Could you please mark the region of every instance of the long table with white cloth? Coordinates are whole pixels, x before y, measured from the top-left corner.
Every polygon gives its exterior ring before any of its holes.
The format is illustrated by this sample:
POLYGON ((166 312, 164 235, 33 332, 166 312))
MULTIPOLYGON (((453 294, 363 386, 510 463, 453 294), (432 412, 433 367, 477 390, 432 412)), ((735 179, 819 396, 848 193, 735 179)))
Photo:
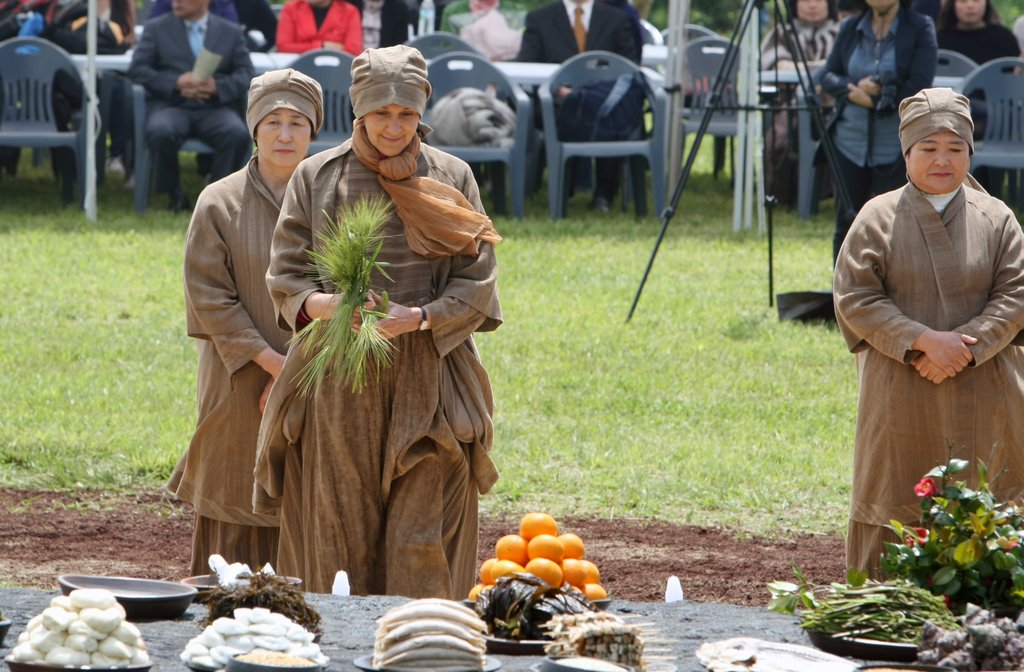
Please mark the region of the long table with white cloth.
MULTIPOLYGON (((558 68, 560 64, 526 62, 498 61, 493 64, 513 82, 525 88, 536 86, 548 79, 558 68)), ((261 74, 268 71, 288 67, 300 54, 273 52, 265 53, 253 51, 250 55, 256 73, 261 74)), ((132 51, 123 54, 109 55, 97 55, 95 59, 96 69, 103 72, 127 72, 131 63, 132 51)), ((660 86, 663 81, 661 73, 645 68, 645 73, 652 86, 660 86)), ((72 59, 80 69, 84 69, 86 61, 85 55, 72 55, 72 59)))

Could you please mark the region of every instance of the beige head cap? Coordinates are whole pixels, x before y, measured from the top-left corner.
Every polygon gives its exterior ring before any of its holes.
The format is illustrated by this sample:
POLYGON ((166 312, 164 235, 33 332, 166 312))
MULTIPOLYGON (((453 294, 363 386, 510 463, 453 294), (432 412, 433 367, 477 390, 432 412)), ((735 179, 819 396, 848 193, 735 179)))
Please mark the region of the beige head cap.
POLYGON ((320 131, 323 121, 323 98, 321 86, 317 81, 293 69, 272 70, 252 79, 249 89, 246 120, 251 136, 255 137, 256 126, 266 115, 279 108, 284 108, 296 111, 310 119, 313 137, 320 131))
POLYGON ((905 155, 913 145, 931 134, 945 130, 951 130, 965 140, 972 155, 974 150, 974 143, 973 139, 974 125, 970 115, 969 99, 949 88, 931 88, 922 90, 916 94, 903 100, 899 108, 900 119, 899 134, 902 150, 905 155))
POLYGON ((372 111, 393 103, 415 110, 422 116, 432 89, 427 78, 427 67, 425 59, 417 49, 404 45, 377 49, 368 49, 354 59, 351 69, 352 83, 350 89, 350 96, 355 117, 360 118, 372 111))

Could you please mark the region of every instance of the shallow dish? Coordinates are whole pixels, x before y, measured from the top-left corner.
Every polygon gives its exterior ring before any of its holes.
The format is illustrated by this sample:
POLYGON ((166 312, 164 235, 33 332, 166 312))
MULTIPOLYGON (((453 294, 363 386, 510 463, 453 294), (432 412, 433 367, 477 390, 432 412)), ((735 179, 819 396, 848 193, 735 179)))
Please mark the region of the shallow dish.
POLYGON ((88 666, 68 667, 44 663, 14 661, 13 657, 9 655, 4 660, 12 672, 68 672, 72 670, 80 670, 94 672, 145 672, 151 668, 153 664, 121 666, 117 667, 95 666, 88 666))
POLYGON ((63 594, 67 595, 74 589, 104 589, 110 591, 124 608, 127 620, 164 619, 172 619, 182 615, 198 594, 195 588, 175 582, 123 577, 114 577, 79 575, 62 575, 57 579, 63 594))
POLYGON ((318 664, 312 661, 310 665, 304 666, 284 666, 265 664, 239 660, 236 658, 229 660, 225 668, 226 672, 321 672, 324 666, 318 664))
MULTIPOLYGON (((179 583, 195 588, 201 595, 208 593, 219 586, 216 576, 211 574, 184 578, 179 583)), ((284 579, 290 584, 297 586, 302 586, 302 579, 297 577, 289 577, 285 576, 284 579)))
POLYGON ((3 646, 4 640, 13 622, 9 619, 0 620, 0 646, 3 646))
POLYGON ((807 633, 811 641, 817 648, 835 655, 855 658, 863 660, 886 661, 911 663, 917 660, 917 646, 913 644, 887 642, 869 639, 836 637, 821 632, 808 630, 807 633))
MULTIPOLYGON (((365 672, 384 672, 372 666, 372 655, 365 655, 352 661, 354 665, 365 672)), ((467 670, 464 672, 495 672, 501 668, 501 663, 498 659, 488 656, 486 658, 484 667, 480 670, 467 670)))
POLYGON ((486 644, 486 648, 489 653, 511 655, 545 655, 545 645, 552 643, 548 640, 514 640, 497 638, 490 636, 485 636, 486 644))
POLYGON ((580 657, 557 658, 547 657, 539 666, 540 672, 630 672, 631 668, 600 659, 580 657))

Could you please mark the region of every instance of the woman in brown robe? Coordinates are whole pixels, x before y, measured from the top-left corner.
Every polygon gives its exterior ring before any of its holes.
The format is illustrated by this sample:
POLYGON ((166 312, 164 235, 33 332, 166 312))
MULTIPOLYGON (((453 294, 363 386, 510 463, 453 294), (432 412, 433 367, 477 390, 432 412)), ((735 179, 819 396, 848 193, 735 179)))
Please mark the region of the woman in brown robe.
POLYGON ((987 463, 997 498, 1008 499, 1024 495, 1024 352, 1024 235, 1012 212, 1000 201, 987 195, 967 172, 973 150, 973 128, 967 99, 949 89, 925 89, 900 105, 900 140, 910 184, 871 200, 859 213, 838 256, 834 280, 834 298, 839 327, 857 362, 860 385, 851 512, 847 545, 847 564, 877 576, 884 541, 900 542, 885 526, 894 520, 910 524, 921 512, 913 487, 927 471, 952 457, 987 463))
POLYGON ((310 250, 318 247, 328 214, 336 218, 340 208, 365 198, 388 198, 395 206, 384 228, 384 243, 378 259, 386 262, 391 281, 376 274, 373 286, 389 293, 389 317, 380 322, 394 347, 392 364, 371 375, 360 393, 339 376, 329 377, 306 397, 295 388, 307 358, 300 347, 291 347, 280 381, 273 388, 261 430, 254 498, 256 510, 281 514, 281 534, 277 571, 303 578, 309 591, 330 592, 337 571, 346 570, 353 594, 461 597, 473 586, 477 551, 477 500, 498 478, 488 454, 492 439, 490 386, 473 343, 473 332, 497 329, 501 322, 493 244, 501 240, 483 211, 477 186, 467 163, 420 142, 429 129, 419 123, 430 91, 424 58, 417 50, 402 45, 364 51, 352 64, 351 100, 356 118, 352 139, 303 163, 295 174, 275 232, 267 281, 281 325, 298 331, 313 319, 331 319, 339 296, 309 276, 310 250))
POLYGON ((265 283, 271 240, 288 180, 307 151, 323 120, 322 90, 316 81, 291 69, 269 72, 252 80, 248 97, 247 123, 258 149, 246 167, 207 187, 201 194, 188 229, 185 251, 184 278, 188 335, 198 340, 198 422, 192 441, 173 474, 169 487, 180 498, 191 503, 196 510, 191 569, 194 575, 207 573, 208 556, 217 552, 229 562, 243 562, 255 569, 276 558, 279 525, 275 516, 253 513, 251 499, 257 438, 263 407, 271 386, 281 370, 290 333, 280 327, 265 283))

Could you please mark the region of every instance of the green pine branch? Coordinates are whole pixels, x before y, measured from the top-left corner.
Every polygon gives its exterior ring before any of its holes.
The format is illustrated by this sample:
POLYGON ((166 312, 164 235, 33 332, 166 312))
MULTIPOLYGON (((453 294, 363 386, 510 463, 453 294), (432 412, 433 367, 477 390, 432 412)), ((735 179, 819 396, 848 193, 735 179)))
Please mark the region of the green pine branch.
POLYGON ((310 251, 311 269, 317 280, 327 286, 333 286, 342 297, 332 318, 315 320, 296 335, 307 356, 312 355, 301 376, 300 388, 307 395, 320 386, 329 375, 339 375, 356 393, 364 389, 370 372, 377 374, 391 363, 392 345, 380 329, 380 321, 388 316, 387 292, 380 291, 383 302, 372 308, 365 307, 371 288, 371 275, 375 270, 391 281, 385 270, 387 263, 378 260, 384 238, 382 229, 391 212, 391 204, 382 198, 364 198, 339 210, 335 219, 324 211, 327 222, 322 233, 318 234, 318 246, 310 251))

